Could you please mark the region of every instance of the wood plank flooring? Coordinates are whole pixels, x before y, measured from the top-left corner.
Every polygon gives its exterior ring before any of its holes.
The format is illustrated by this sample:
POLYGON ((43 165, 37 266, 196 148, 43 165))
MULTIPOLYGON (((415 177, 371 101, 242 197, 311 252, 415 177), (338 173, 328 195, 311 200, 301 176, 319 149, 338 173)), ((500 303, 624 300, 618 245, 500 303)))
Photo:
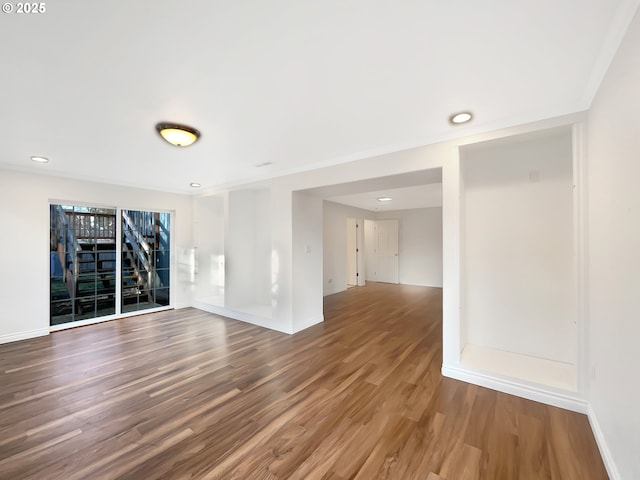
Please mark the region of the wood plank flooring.
POLYGON ((54 333, 47 337, 0 345, 0 479, 76 480, 127 479, 424 479, 429 480, 456 479, 603 479, 607 476, 585 416, 441 377, 441 289, 372 284, 325 298, 325 323, 290 336, 191 309, 152 314, 54 333))

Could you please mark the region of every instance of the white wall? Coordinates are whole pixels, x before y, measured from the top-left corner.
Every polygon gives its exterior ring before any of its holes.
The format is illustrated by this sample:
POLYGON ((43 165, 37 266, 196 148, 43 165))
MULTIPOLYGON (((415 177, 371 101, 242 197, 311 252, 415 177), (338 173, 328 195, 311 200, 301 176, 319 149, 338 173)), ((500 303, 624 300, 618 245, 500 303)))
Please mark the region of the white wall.
POLYGON ((226 280, 225 307, 271 318, 271 191, 266 188, 250 188, 230 191, 228 195, 228 203, 227 226, 225 234, 226 280))
POLYGON ((442 263, 443 259, 442 228, 442 207, 437 207, 425 208, 395 211, 377 212, 375 216, 376 220, 391 219, 398 219, 399 223, 399 282, 403 284, 436 287, 442 287, 442 263))
MULTIPOLYGON (((293 194, 288 184, 283 188, 281 179, 274 179, 268 182, 244 185, 234 189, 217 191, 213 197, 204 196, 194 199, 194 229, 196 233, 198 257, 197 294, 194 298, 194 307, 282 332, 294 333, 293 310, 294 294, 298 293, 292 282, 293 274, 293 194), (209 255, 216 257, 223 254, 225 270, 223 289, 218 286, 206 272, 202 272, 209 255), (213 290, 224 294, 217 297, 208 294, 213 290), (222 204, 225 211, 220 219, 222 204)), ((317 274, 321 277, 321 267, 317 274)), ((298 327, 304 322, 298 322, 298 327)))
POLYGON ((635 17, 623 42, 596 96, 588 117, 588 241, 589 258, 588 290, 591 379, 589 387, 589 400, 592 413, 591 418, 605 458, 609 460, 609 471, 612 479, 640 479, 640 414, 638 408, 640 396, 640 296, 638 292, 640 285, 640 116, 640 11, 635 17))
POLYGON ((364 238, 362 251, 364 259, 361 275, 365 276, 368 272, 374 270, 370 266, 371 255, 367 246, 371 237, 371 232, 367 232, 374 220, 399 219, 399 282, 403 284, 442 287, 442 264, 443 260, 442 229, 442 208, 438 207, 384 212, 375 212, 326 201, 324 201, 324 227, 323 236, 325 249, 323 263, 324 267, 323 294, 328 295, 344 291, 347 285, 346 265, 347 261, 346 247, 347 243, 346 218, 365 219, 361 224, 364 238))
POLYGON ((575 363, 577 347, 573 250, 573 201, 572 142, 570 129, 549 138, 531 139, 509 143, 499 142, 463 151, 464 204, 465 258, 463 281, 466 285, 464 303, 466 315, 464 326, 470 344, 568 363, 575 363))
POLYGON ((191 200, 189 196, 164 193, 155 191, 129 188, 0 169, 0 217, 3 221, 0 250, 0 303, 2 310, 0 321, 0 342, 9 341, 47 333, 49 326, 49 264, 46 259, 49 246, 49 201, 54 200, 80 204, 84 203, 138 209, 152 209, 174 211, 174 236, 171 240, 175 248, 172 262, 176 273, 172 277, 171 290, 172 302, 175 307, 190 306, 193 283, 191 259, 192 255, 192 233, 191 200))
POLYGON ((213 305, 224 306, 225 270, 224 266, 225 252, 225 205, 226 195, 212 195, 200 197, 194 197, 193 202, 195 259, 195 271, 196 281, 194 299, 213 305))
POLYGON ((328 201, 323 201, 323 296, 328 295, 346 290, 347 286, 347 246, 347 218, 354 218, 360 220, 374 218, 374 212, 347 206, 328 201))
POLYGON ((322 290, 323 275, 322 271, 323 255, 323 210, 322 199, 297 192, 293 192, 293 303, 293 332, 299 331, 323 320, 323 303, 322 296, 317 293, 322 290))

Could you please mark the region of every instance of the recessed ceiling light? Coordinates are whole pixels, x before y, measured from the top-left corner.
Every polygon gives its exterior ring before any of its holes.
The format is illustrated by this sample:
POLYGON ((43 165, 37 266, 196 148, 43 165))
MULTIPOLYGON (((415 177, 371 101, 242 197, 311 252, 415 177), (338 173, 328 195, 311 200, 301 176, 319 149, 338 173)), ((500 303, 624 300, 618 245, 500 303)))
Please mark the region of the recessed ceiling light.
POLYGON ((49 161, 49 159, 45 157, 39 156, 31 156, 31 160, 38 163, 48 163, 49 161))
POLYGON ((451 115, 449 119, 450 123, 457 125, 461 124, 466 123, 472 120, 473 117, 471 113, 464 111, 466 112, 461 112, 451 115))
POLYGON ((258 168, 272 165, 272 162, 268 161, 261 163, 254 166, 258 168))
POLYGON ((200 188, 201 186, 201 184, 196 182, 191 182, 190 185, 190 187, 195 188, 200 188))
POLYGON ((163 139, 175 146, 182 147, 192 145, 200 136, 200 132, 195 128, 184 125, 175 124, 173 123, 161 122, 156 125, 156 129, 163 139))
POLYGON ((377 198, 377 201, 382 202, 387 202, 392 201, 392 198, 390 197, 381 197, 377 198))

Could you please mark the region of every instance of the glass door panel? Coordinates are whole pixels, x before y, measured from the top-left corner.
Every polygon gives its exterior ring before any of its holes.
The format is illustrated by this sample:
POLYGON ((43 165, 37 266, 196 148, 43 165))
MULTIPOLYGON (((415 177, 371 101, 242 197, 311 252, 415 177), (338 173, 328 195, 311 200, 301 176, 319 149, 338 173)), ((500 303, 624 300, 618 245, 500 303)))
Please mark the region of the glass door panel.
POLYGON ((116 209, 100 208, 72 205, 50 205, 50 325, 56 325, 91 318, 115 314, 116 240, 116 209))
POLYGON ((170 214, 150 211, 122 210, 122 254, 121 259, 122 289, 121 308, 123 313, 170 305, 169 287, 170 283, 170 214))

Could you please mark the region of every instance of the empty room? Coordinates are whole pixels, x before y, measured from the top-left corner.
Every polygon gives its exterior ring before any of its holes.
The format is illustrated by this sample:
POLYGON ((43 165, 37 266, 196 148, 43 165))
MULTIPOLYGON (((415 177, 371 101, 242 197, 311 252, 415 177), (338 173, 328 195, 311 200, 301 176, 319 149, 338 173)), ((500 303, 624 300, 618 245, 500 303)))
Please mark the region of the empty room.
POLYGON ((64 2, 4 3, 0 17, 1 66, 0 85, 0 219, 0 478, 5 479, 471 479, 640 479, 638 304, 640 177, 640 0, 437 2, 220 2, 64 2))

